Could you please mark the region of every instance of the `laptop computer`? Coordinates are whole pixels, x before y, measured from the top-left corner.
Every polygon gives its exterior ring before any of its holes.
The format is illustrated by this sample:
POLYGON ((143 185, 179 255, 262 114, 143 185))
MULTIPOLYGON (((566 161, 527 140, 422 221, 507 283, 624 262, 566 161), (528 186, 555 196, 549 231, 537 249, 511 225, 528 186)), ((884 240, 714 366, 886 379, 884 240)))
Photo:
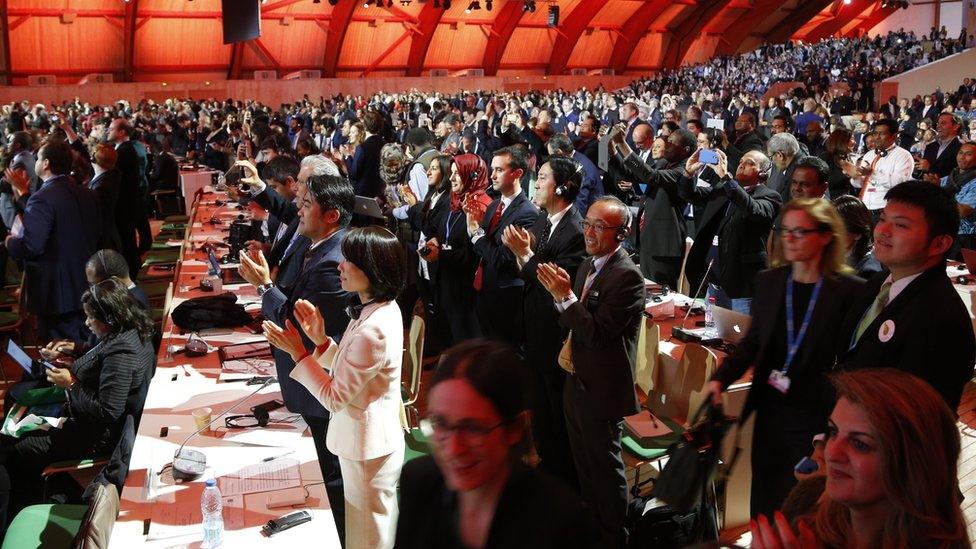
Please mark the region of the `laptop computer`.
POLYGON ((748 331, 751 321, 751 317, 722 307, 712 306, 712 314, 716 331, 718 337, 725 341, 737 343, 743 338, 748 331))
POLYGON ((372 197, 365 197, 356 195, 355 200, 354 213, 380 219, 385 219, 384 215, 377 199, 372 197))

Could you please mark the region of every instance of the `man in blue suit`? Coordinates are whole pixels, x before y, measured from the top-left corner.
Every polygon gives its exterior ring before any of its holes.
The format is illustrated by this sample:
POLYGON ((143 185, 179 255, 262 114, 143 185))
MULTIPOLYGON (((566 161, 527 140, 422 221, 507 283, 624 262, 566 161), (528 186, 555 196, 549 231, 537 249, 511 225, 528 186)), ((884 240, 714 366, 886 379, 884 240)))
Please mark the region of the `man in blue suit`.
POLYGON ((53 339, 85 340, 87 335, 84 325, 85 319, 81 304, 81 296, 88 286, 85 276, 85 263, 95 251, 101 230, 101 221, 95 196, 91 191, 75 183, 69 176, 72 166, 73 158, 70 146, 62 141, 48 141, 40 148, 35 166, 36 175, 44 182, 36 193, 28 194, 26 179, 12 184, 18 203, 23 209, 23 231, 13 231, 6 239, 6 247, 11 258, 24 262, 27 308, 38 317, 39 336, 43 342, 53 339))
POLYGON ((584 216, 590 205, 604 194, 602 182, 599 170, 584 154, 576 150, 570 138, 563 134, 554 134, 547 143, 548 151, 551 156, 560 156, 572 159, 579 163, 583 172, 582 185, 579 189, 574 204, 580 215, 584 216))
POLYGON ((474 200, 464 205, 468 233, 479 262, 473 283, 476 294, 475 307, 478 320, 485 336, 503 340, 514 346, 518 345, 521 339, 521 318, 523 281, 520 277, 515 254, 501 242, 505 227, 514 226, 522 228, 530 227, 535 221, 538 211, 521 190, 521 177, 528 169, 528 159, 523 147, 506 147, 496 151, 491 164, 491 178, 493 187, 501 196, 482 210, 474 200))
MULTIPOLYGON (((300 298, 309 301, 320 310, 325 320, 326 333, 338 343, 350 319, 345 311, 350 294, 341 289, 338 266, 342 260, 341 243, 351 219, 355 201, 355 194, 348 180, 338 175, 312 175, 299 188, 299 233, 309 239, 310 245, 304 256, 301 270, 290 287, 280 287, 273 284, 270 275, 270 270, 262 252, 251 255, 242 254, 240 273, 249 282, 256 286, 262 299, 262 312, 265 318, 281 326, 296 324, 292 314, 294 305, 300 298)), ((284 403, 290 412, 300 413, 310 428, 337 525, 341 532, 344 523, 342 505, 343 501, 341 475, 338 458, 326 448, 326 436, 330 414, 306 388, 291 378, 290 374, 295 365, 288 353, 275 348, 274 353, 278 381, 284 403)), ((306 349, 312 350, 314 345, 305 338, 306 349)))

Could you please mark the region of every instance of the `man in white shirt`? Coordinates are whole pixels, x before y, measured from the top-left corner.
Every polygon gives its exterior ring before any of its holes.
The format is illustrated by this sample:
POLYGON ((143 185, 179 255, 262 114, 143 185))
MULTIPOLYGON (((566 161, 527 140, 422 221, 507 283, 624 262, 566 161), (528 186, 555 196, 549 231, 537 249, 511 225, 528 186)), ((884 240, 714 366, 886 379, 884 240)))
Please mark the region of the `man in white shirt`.
POLYGON ((911 179, 914 166, 914 160, 910 152, 896 145, 898 131, 897 122, 887 119, 877 121, 875 125, 877 148, 866 153, 857 166, 848 161, 842 164, 843 172, 850 177, 852 186, 858 190, 858 195, 872 215, 876 222, 886 204, 885 195, 889 190, 900 183, 911 179))

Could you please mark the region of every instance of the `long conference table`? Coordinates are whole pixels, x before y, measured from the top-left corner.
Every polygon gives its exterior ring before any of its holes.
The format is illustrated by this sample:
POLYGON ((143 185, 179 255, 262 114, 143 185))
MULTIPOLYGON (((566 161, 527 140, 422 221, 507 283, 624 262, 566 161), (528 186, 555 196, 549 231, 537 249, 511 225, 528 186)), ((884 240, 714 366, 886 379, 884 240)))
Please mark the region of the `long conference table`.
MULTIPOLYGON (((198 547, 202 538, 201 496, 206 478, 217 478, 224 494, 224 547, 294 547, 313 543, 317 547, 341 547, 310 434, 301 419, 282 408, 272 413, 272 422, 265 428, 228 429, 222 417, 215 420, 211 431, 188 438, 185 447, 202 451, 207 457, 207 471, 200 479, 184 482, 174 481, 170 465, 175 451, 196 429, 193 411, 210 406, 214 418, 242 399, 246 400, 229 411, 229 415, 248 414, 254 405, 281 398, 276 382, 249 396, 260 385, 218 381, 221 368, 217 347, 266 339, 247 328, 203 331, 198 334, 212 349, 204 356, 189 358, 181 351, 188 338, 172 323, 171 309, 190 298, 214 294, 199 290, 199 281, 207 275, 206 254, 199 248, 208 241, 223 241, 227 234, 226 224, 240 213, 233 204, 214 203, 227 197, 207 191, 192 206, 183 242, 172 242, 180 251, 172 291, 167 300, 158 365, 152 380, 131 458, 129 474, 121 495, 120 512, 111 537, 111 546, 126 549, 135 546, 164 547, 198 547), (312 515, 312 521, 266 538, 260 530, 266 522, 303 509, 312 515), (292 507, 268 508, 269 495, 308 494, 303 503, 292 507)), ((260 306, 254 287, 245 284, 223 287, 223 291, 231 291, 252 311, 260 306)))

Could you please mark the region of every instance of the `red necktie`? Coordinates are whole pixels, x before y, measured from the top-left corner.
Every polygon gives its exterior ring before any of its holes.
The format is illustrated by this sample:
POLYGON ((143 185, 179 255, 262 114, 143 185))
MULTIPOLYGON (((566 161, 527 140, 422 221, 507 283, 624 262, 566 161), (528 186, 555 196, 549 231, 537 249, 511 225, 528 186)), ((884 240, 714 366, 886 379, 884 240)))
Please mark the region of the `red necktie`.
MULTIPOLYGON (((504 203, 499 200, 499 204, 492 217, 489 224, 489 228, 484 238, 493 233, 498 227, 504 208, 504 203)), ((483 260, 480 260, 474 276, 473 286, 476 291, 481 291, 483 282, 483 260)))

